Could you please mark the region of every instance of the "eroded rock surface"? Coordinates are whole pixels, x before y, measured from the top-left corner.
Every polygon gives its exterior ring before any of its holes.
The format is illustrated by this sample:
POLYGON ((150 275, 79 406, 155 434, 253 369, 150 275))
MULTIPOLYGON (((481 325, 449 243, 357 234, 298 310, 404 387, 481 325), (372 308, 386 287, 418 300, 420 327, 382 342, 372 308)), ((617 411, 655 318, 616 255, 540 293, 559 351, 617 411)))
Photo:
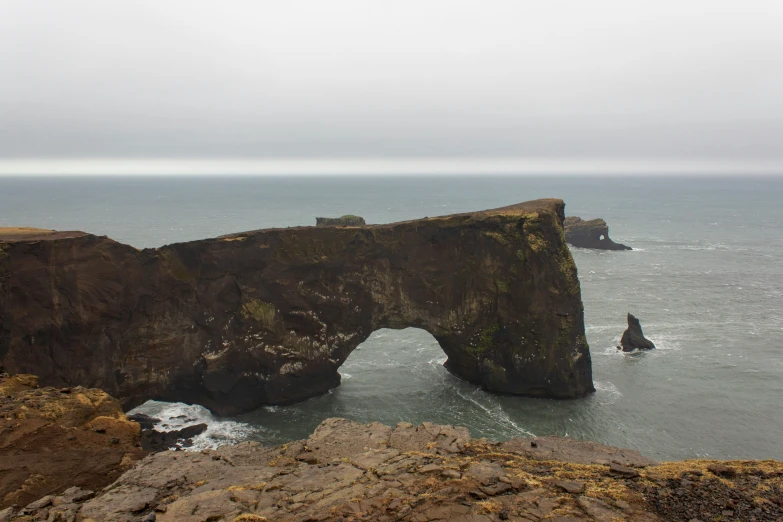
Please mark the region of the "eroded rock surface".
POLYGON ((58 508, 64 520, 190 522, 293 521, 462 522, 536 521, 650 522, 704 520, 776 521, 783 513, 780 494, 783 483, 783 464, 775 461, 718 463, 700 460, 656 465, 636 452, 568 439, 544 438, 534 439, 552 450, 545 460, 481 439, 471 439, 464 428, 424 424, 418 426, 402 423, 393 428, 378 424, 362 425, 342 419, 328 419, 307 439, 272 449, 252 442, 200 452, 162 452, 146 458, 95 497, 68 503, 49 497, 28 506, 27 512, 41 520, 58 508), (610 456, 620 456, 623 463, 595 464, 610 456), (557 459, 561 456, 579 455, 584 464, 557 459), (634 471, 627 476, 613 472, 617 466, 634 471))
POLYGON ((655 349, 655 344, 644 336, 639 320, 636 317, 629 313, 627 316, 627 321, 628 327, 623 334, 621 338, 621 347, 624 352, 630 352, 636 350, 642 350, 655 349))
POLYGON ((614 242, 609 236, 607 223, 603 219, 583 220, 581 218, 572 216, 566 218, 564 224, 566 242, 576 247, 607 250, 632 250, 632 248, 625 245, 614 242))
POLYGON ((415 327, 431 332, 448 357, 449 371, 492 392, 571 399, 593 392, 590 355, 584 332, 583 310, 576 268, 563 236, 564 204, 559 200, 540 200, 494 210, 364 227, 305 227, 263 230, 142 250, 82 232, 46 232, 0 233, 0 362, 12 373, 35 373, 45 385, 98 387, 119 398, 127 410, 151 398, 202 404, 220 415, 246 411, 262 405, 292 403, 324 392, 341 381, 337 370, 354 348, 377 329, 415 327))
POLYGON ((0 509, 13 505, 24 506, 43 496, 62 492, 70 487, 98 490, 109 484, 132 466, 134 462, 146 454, 141 450, 139 425, 126 419, 118 401, 100 390, 81 388, 38 388, 37 377, 31 375, 0 376, 0 509))

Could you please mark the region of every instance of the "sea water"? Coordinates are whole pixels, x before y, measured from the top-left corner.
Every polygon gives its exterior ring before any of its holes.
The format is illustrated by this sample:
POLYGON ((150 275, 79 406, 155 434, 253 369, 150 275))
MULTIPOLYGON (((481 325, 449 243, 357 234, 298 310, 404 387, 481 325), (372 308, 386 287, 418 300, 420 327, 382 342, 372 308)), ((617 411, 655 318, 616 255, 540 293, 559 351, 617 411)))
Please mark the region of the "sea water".
POLYGON ((0 225, 84 230, 143 248, 253 229, 314 224, 316 216, 362 215, 370 223, 381 223, 503 206, 540 197, 563 197, 567 215, 607 219, 611 238, 635 248, 629 252, 606 252, 573 248, 585 307, 586 332, 592 356, 596 393, 584 399, 561 401, 491 395, 449 374, 442 365, 446 357, 430 334, 416 329, 375 331, 341 366, 342 385, 329 393, 288 407, 265 407, 233 418, 217 418, 199 406, 149 402, 137 410, 162 417, 170 429, 205 420, 211 428, 196 439, 196 449, 247 439, 273 444, 305 437, 324 417, 339 416, 363 422, 432 422, 467 426, 474 436, 499 440, 514 436, 566 435, 636 449, 655 459, 710 458, 783 458, 783 180, 756 178, 561 177, 373 177, 284 177, 0 178, 0 225), (616 351, 628 311, 640 318, 646 336, 657 345, 656 351, 628 354, 616 351))

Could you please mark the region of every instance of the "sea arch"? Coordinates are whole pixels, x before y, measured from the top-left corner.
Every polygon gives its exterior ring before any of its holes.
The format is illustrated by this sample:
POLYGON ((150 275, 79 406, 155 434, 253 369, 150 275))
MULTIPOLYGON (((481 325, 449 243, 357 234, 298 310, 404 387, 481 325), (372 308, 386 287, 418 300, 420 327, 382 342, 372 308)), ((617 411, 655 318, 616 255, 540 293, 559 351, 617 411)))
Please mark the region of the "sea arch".
POLYGON ((574 398, 594 392, 577 272, 563 235, 564 205, 561 200, 540 200, 493 210, 373 226, 304 227, 255 231, 139 251, 104 238, 78 233, 71 237, 47 240, 8 242, 0 261, 0 304, 0 359, 10 370, 37 373, 45 384, 79 384, 102 387, 131 407, 150 399, 199 403, 219 414, 238 413, 266 404, 291 404, 340 385, 338 368, 358 345, 377 329, 416 327, 431 333, 448 357, 446 366, 452 373, 491 392, 541 397, 574 398))

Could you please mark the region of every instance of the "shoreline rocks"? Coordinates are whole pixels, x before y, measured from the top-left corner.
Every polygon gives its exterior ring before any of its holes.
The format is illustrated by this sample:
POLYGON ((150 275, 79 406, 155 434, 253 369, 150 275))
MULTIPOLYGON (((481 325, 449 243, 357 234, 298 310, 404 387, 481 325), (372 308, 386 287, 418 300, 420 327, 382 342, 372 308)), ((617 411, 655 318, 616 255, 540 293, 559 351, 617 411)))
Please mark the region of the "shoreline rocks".
POLYGON ((628 327, 624 332, 621 339, 621 345, 617 347, 625 352, 630 352, 636 350, 645 350, 654 349, 655 347, 653 342, 644 337, 640 323, 636 317, 629 313, 627 316, 627 321, 628 327))
POLYGON ((245 443, 197 452, 163 452, 150 455, 96 495, 70 490, 0 513, 0 520, 88 520, 112 522, 151 521, 163 522, 318 521, 513 522, 566 521, 607 522, 611 521, 652 522, 726 519, 765 522, 783 517, 783 463, 772 461, 733 461, 724 463, 699 460, 657 464, 635 451, 557 437, 517 438, 501 443, 471 438, 465 428, 424 423, 416 426, 404 422, 392 427, 377 423, 365 424, 335 418, 324 420, 308 438, 271 449, 256 443, 245 443), (77 496, 66 502, 66 493, 77 496))
POLYGON ((565 237, 567 243, 577 247, 595 249, 620 251, 625 250, 632 250, 632 248, 622 244, 616 243, 609 237, 608 226, 604 219, 583 220, 579 217, 571 216, 566 218, 564 224, 565 237))
MULTIPOLYGON (((142 447, 145 451, 156 452, 172 449, 179 449, 188 448, 193 446, 193 438, 204 432, 208 429, 208 424, 202 423, 186 426, 176 430, 160 431, 154 428, 161 423, 161 419, 154 418, 148 415, 140 413, 127 415, 128 420, 139 423, 141 427, 141 443, 142 447)), ((187 419, 186 421, 193 421, 193 419, 187 419)))

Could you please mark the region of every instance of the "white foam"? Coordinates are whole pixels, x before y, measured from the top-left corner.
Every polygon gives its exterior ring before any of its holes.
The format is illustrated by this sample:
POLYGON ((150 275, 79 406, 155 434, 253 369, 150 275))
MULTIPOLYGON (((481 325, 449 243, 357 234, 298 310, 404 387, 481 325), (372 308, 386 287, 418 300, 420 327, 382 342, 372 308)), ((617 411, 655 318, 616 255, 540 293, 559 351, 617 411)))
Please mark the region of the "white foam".
POLYGON ((249 439, 259 432, 260 428, 243 423, 216 418, 204 407, 197 405, 189 405, 181 403, 171 403, 156 401, 148 401, 127 413, 142 413, 161 420, 161 424, 154 426, 157 431, 171 431, 202 423, 207 424, 207 430, 193 438, 193 446, 183 449, 191 451, 200 451, 204 449, 215 448, 227 444, 232 444, 249 439))
POLYGON ((623 395, 617 388, 613 383, 609 382, 594 381, 594 385, 597 391, 600 395, 600 399, 606 399, 606 402, 601 402, 604 404, 612 404, 623 395))
POLYGON ((491 408, 484 405, 473 397, 478 393, 484 393, 483 391, 477 390, 467 396, 456 389, 458 395, 464 399, 471 402, 484 412, 495 421, 501 424, 504 424, 511 427, 518 432, 531 437, 535 437, 535 434, 517 425, 503 410, 499 404, 491 408))

